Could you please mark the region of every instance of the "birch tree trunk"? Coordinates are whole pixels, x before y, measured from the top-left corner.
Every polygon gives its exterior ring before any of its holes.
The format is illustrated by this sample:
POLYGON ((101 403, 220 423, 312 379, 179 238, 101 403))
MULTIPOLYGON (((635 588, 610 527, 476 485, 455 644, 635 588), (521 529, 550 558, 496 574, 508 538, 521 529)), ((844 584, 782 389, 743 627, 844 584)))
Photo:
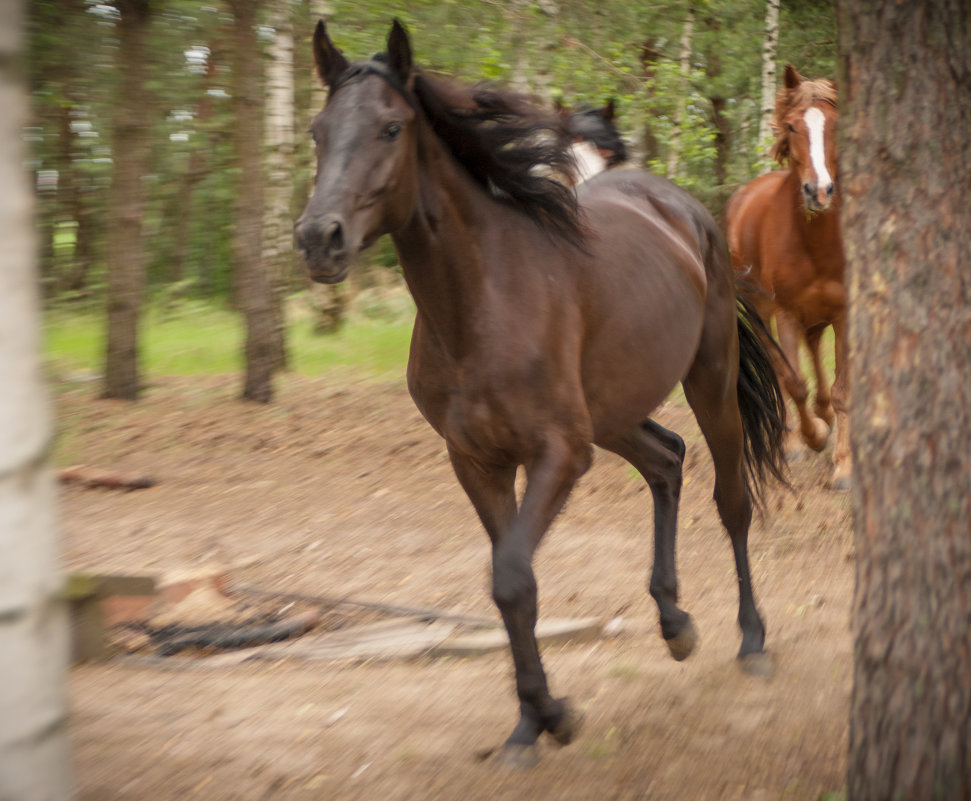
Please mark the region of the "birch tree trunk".
POLYGON ((265 202, 262 245, 264 266, 267 273, 272 297, 271 312, 273 316, 274 337, 279 369, 287 367, 285 304, 293 268, 293 223, 291 209, 293 177, 295 173, 294 154, 294 96, 293 25, 292 0, 274 0, 269 23, 275 33, 270 49, 265 92, 265 202))
POLYGON ((55 486, 47 461, 53 431, 41 371, 38 284, 32 193, 23 167, 26 157, 21 139, 28 109, 20 55, 23 9, 20 0, 0 0, 0 121, 0 240, 0 429, 0 681, 0 799, 22 801, 67 801, 72 795, 66 728, 67 627, 60 596, 59 549, 55 518, 55 486))
POLYGON ((108 278, 107 299, 107 340, 104 387, 104 397, 136 400, 140 391, 138 340, 138 326, 145 279, 145 254, 142 233, 144 202, 143 179, 147 169, 148 151, 146 138, 149 113, 145 82, 147 55, 146 43, 150 13, 149 0, 117 0, 116 5, 120 15, 117 25, 119 42, 116 63, 122 75, 117 103, 114 108, 115 119, 112 143, 113 175, 109 206, 109 223, 107 237, 108 278))
POLYGON ((772 161, 767 154, 774 140, 771 124, 774 110, 776 91, 776 66, 779 35, 779 22, 780 0, 766 0, 765 35, 763 43, 762 62, 761 100, 757 146, 757 158, 764 171, 772 170, 772 161))
POLYGON ((672 180, 676 179, 679 168, 681 149, 682 130, 685 123, 686 106, 691 68, 691 61, 695 14, 694 6, 690 6, 683 25, 680 43, 680 58, 681 90, 674 113, 672 135, 668 150, 667 177, 672 180))
POLYGON ((839 0, 838 18, 841 73, 840 174, 849 299, 849 366, 853 376, 851 427, 854 484, 852 497, 856 554, 854 681, 851 701, 848 788, 850 801, 905 799, 965 801, 971 797, 971 444, 971 210, 967 202, 971 178, 971 8, 966 0, 839 0))

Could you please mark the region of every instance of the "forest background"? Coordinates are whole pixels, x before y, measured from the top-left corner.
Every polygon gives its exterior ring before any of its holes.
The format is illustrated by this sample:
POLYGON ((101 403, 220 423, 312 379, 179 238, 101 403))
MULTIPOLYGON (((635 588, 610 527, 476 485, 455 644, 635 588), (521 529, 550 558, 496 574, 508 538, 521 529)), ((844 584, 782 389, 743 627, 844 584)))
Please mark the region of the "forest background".
MULTIPOLYGON (((325 100, 314 73, 309 42, 317 19, 326 19, 334 39, 351 59, 381 51, 392 17, 408 27, 420 65, 465 81, 494 80, 574 108, 616 102, 618 126, 631 147, 633 161, 673 179, 704 201, 717 219, 733 189, 772 166, 767 160, 767 119, 783 63, 792 63, 806 76, 835 78, 835 17, 832 4, 798 0, 698 0, 671 2, 548 0, 418 0, 413 2, 280 0, 156 1, 33 0, 29 5, 28 40, 32 119, 27 131, 37 204, 41 274, 48 321, 94 319, 105 396, 135 399, 144 383, 138 368, 147 308, 169 310, 188 305, 239 312, 245 334, 239 360, 247 367, 242 396, 261 401, 272 398, 272 374, 288 364, 287 341, 293 337, 293 308, 306 311, 316 332, 333 332, 352 314, 362 289, 385 283, 396 268, 395 254, 387 238, 369 253, 350 288, 310 287, 292 247, 292 223, 309 193, 314 168, 307 126, 325 100)), ((406 303, 375 308, 368 313, 411 316, 406 303)))

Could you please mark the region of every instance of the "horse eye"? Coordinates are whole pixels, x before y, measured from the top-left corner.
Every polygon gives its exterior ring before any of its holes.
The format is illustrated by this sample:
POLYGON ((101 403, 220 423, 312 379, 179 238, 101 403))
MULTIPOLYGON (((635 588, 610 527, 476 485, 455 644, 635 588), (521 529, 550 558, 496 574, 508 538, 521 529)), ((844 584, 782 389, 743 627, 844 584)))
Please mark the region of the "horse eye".
POLYGON ((400 123, 396 122, 392 122, 387 124, 382 132, 382 138, 390 141, 395 139, 400 134, 402 127, 400 123))
POLYGON ((788 125, 788 130, 793 133, 795 133, 795 128, 790 122, 788 125))

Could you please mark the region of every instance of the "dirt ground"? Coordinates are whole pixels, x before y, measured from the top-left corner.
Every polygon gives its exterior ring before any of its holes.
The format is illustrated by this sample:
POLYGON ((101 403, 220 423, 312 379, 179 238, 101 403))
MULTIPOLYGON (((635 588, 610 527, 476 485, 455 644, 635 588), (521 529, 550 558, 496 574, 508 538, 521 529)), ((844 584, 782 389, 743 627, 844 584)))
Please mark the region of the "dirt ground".
MULTIPOLYGON (((793 492, 770 490, 767 515, 753 527, 750 546, 756 589, 776 670, 771 679, 746 676, 735 666, 737 594, 729 543, 716 517, 709 456, 687 407, 671 401, 655 417, 688 442, 678 553, 682 606, 693 614, 701 638, 699 650, 682 664, 671 660, 657 630, 657 610, 644 588, 652 557, 650 492, 623 461, 601 451, 542 545, 536 560, 542 617, 623 618, 621 636, 550 646, 543 653, 553 693, 569 696, 586 717, 577 741, 563 749, 544 739, 539 766, 527 773, 507 772, 486 757, 509 733, 517 717, 510 660, 504 651, 475 657, 327 663, 285 659, 212 667, 203 658, 171 667, 119 662, 76 665, 70 675, 71 731, 81 801, 227 799, 426 799, 433 801, 488 799, 813 800, 843 787, 852 660, 849 621, 853 568, 848 496, 827 492, 828 453, 792 463, 793 492)), ((377 383, 332 377, 282 379, 278 403, 264 407, 239 403, 237 378, 157 380, 136 406, 93 399, 93 384, 57 385, 58 461, 153 475, 160 483, 152 489, 127 492, 63 486, 61 507, 66 569, 146 574, 209 566, 228 571, 236 581, 270 590, 325 594, 496 617, 489 595, 487 540, 451 473, 442 443, 415 411, 402 381, 377 383)))

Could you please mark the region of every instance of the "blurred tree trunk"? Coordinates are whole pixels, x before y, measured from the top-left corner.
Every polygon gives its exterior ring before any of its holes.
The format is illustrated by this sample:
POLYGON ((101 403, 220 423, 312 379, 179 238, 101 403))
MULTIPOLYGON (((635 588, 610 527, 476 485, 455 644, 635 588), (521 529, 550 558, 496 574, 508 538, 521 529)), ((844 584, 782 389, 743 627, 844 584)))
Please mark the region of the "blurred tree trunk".
POLYGON ((294 53, 292 0, 272 0, 270 24, 275 33, 269 54, 266 96, 265 142, 266 146, 266 201, 263 228, 263 257, 273 298, 272 309, 279 368, 286 368, 289 361, 286 350, 286 316, 285 301, 290 289, 293 272, 293 248, 292 187, 295 173, 294 154, 294 53))
POLYGON ((197 103, 195 117, 199 138, 189 156, 186 169, 181 179, 176 197, 176 221, 175 238, 172 261, 169 274, 169 280, 174 283, 184 280, 189 253, 191 223, 193 219, 193 201, 195 189, 206 175, 209 168, 209 138, 207 129, 213 117, 213 98, 209 93, 216 71, 215 48, 211 47, 206 67, 206 80, 204 86, 204 93, 197 103))
POLYGON ((966 0, 838 0, 841 109, 841 184, 850 302, 850 370, 853 377, 852 437, 854 526, 857 560, 855 603, 855 669, 851 704, 848 785, 850 801, 883 801, 893 798, 965 801, 971 797, 971 348, 971 209, 971 8, 966 0))
POLYGON ((120 16, 117 25, 118 38, 117 67, 121 75, 112 142, 113 178, 110 196, 107 241, 108 282, 107 295, 107 340, 104 397, 136 400, 140 391, 138 355, 138 324, 144 289, 146 259, 142 234, 142 227, 145 198, 143 183, 148 161, 147 128, 151 105, 146 89, 146 68, 149 58, 146 46, 150 15, 150 0, 115 0, 120 16))
POLYGON ((762 84, 757 149, 758 163, 764 165, 766 169, 771 169, 772 162, 768 155, 768 151, 774 140, 771 122, 774 112, 776 92, 777 52, 779 36, 779 22, 780 0, 767 0, 762 55, 762 84))
POLYGON ((24 172, 23 128, 28 112, 21 57, 23 7, 20 0, 0 1, 0 165, 0 243, 0 388, 0 499, 0 677, 0 799, 63 801, 72 797, 66 724, 67 626, 60 594, 55 489, 48 459, 53 429, 41 371, 39 306, 32 196, 24 172))
POLYGON ((694 32, 695 12, 693 5, 689 5, 688 11, 682 26, 679 54, 681 81, 681 89, 674 113, 672 135, 668 150, 667 169, 666 174, 669 179, 675 180, 678 174, 681 151, 681 144, 682 128, 685 123, 686 104, 690 85, 692 46, 694 32))
POLYGON ((262 257, 263 191, 261 148, 262 120, 261 58, 256 28, 256 15, 262 3, 258 0, 226 0, 234 18, 233 37, 233 104, 235 115, 235 152, 239 183, 236 194, 235 217, 236 222, 233 245, 237 298, 245 320, 245 374, 242 398, 258 402, 270 402, 273 395, 273 374, 281 362, 270 283, 262 257))

